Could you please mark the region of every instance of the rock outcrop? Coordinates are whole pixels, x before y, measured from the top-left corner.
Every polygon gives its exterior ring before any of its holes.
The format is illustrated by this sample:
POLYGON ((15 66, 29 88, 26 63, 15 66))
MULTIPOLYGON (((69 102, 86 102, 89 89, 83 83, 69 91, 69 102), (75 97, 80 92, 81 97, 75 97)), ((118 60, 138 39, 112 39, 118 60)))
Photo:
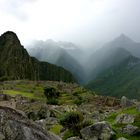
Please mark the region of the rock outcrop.
POLYGON ((140 112, 140 104, 139 102, 136 106, 136 111, 139 112, 140 112))
POLYGON ((66 140, 83 140, 78 137, 71 137, 66 140))
POLYGON ((4 107, 0 107, 0 139, 3 140, 36 140, 60 140, 60 138, 59 137, 46 131, 36 124, 32 122, 24 116, 15 110, 10 108, 4 107))
POLYGON ((98 139, 103 140, 110 140, 113 136, 115 133, 113 131, 111 127, 107 122, 103 121, 104 122, 99 122, 85 128, 84 128, 80 131, 83 139, 86 140, 100 140, 98 139))
POLYGON ((133 105, 133 102, 128 99, 127 97, 123 96, 121 99, 121 106, 122 108, 129 107, 133 105))
POLYGON ((121 131, 123 134, 134 135, 140 133, 139 128, 137 126, 129 125, 131 124, 127 125, 121 129, 121 131))
POLYGON ((134 123, 135 117, 134 115, 128 114, 119 114, 116 118, 115 122, 118 124, 129 124, 134 123))
POLYGON ((125 137, 121 137, 116 140, 129 140, 125 138, 123 138, 125 137))

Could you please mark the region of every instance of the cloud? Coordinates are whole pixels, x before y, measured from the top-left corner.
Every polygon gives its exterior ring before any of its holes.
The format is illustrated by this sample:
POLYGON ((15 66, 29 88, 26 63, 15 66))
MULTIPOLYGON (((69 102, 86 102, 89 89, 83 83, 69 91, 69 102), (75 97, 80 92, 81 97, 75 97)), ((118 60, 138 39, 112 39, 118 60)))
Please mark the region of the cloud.
POLYGON ((0 2, 0 6, 1 12, 4 12, 2 13, 7 14, 17 18, 17 19, 22 20, 22 21, 27 19, 28 17, 28 12, 27 14, 25 9, 24 9, 27 4, 30 4, 36 1, 37 0, 1 0, 0 2))
POLYGON ((140 26, 140 20, 139 16, 140 12, 140 7, 139 9, 140 1, 138 0, 0 0, 0 20, 1 18, 0 27, 0 33, 4 32, 6 30, 12 30, 16 32, 24 44, 28 44, 32 39, 45 40, 50 38, 57 41, 61 40, 62 41, 70 41, 85 47, 89 46, 93 46, 97 44, 97 43, 102 44, 105 42, 109 41, 115 37, 122 33, 126 34, 135 40, 139 41, 140 31, 139 24, 140 26))

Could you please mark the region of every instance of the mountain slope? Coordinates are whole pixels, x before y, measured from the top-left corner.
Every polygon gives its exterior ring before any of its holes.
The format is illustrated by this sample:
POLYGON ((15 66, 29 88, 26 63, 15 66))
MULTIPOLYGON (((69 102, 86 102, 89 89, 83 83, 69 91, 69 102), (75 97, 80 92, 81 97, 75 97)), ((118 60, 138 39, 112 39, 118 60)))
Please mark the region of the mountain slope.
POLYGON ((138 57, 140 58, 140 43, 138 43, 134 41, 125 35, 123 34, 120 35, 120 36, 116 38, 112 41, 106 44, 104 47, 117 48, 123 48, 131 53, 133 56, 138 57))
POLYGON ((105 48, 99 49, 99 50, 92 54, 92 57, 91 55, 88 63, 87 61, 87 69, 89 76, 88 74, 87 81, 89 81, 95 79, 98 75, 107 69, 113 66, 114 65, 119 64, 121 62, 130 55, 130 53, 124 49, 122 48, 113 48, 107 47, 105 48))
POLYGON ((121 34, 121 35, 103 46, 103 47, 99 49, 90 56, 87 62, 87 70, 89 74, 87 78, 89 80, 95 79, 99 74, 108 68, 122 61, 131 54, 136 57, 139 57, 140 59, 140 43, 135 42, 131 39, 125 35, 123 34, 121 34))
POLYGON ((140 69, 140 59, 133 56, 130 56, 127 58, 119 64, 111 67, 98 76, 95 80, 91 81, 87 86, 89 88, 93 89, 100 94, 105 95, 120 97, 123 95, 129 97, 129 98, 133 98, 140 99, 140 86, 139 88, 140 82, 140 73, 139 75, 140 69))
POLYGON ((17 36, 14 32, 9 31, 0 36, 0 77, 6 77, 10 79, 20 79, 39 80, 55 80, 60 81, 60 80, 68 82, 73 82, 75 81, 71 73, 62 68, 56 66, 48 63, 46 62, 40 62, 36 59, 32 57, 30 57, 28 53, 21 44, 17 36))
POLYGON ((35 42, 35 44, 30 47, 29 51, 30 55, 31 55, 37 58, 42 61, 47 61, 58 66, 60 66, 68 70, 72 73, 79 83, 83 83, 84 79, 84 73, 83 68, 78 61, 73 57, 75 56, 71 56, 72 52, 74 55, 75 50, 77 51, 79 51, 72 46, 74 45, 70 43, 60 42, 55 42, 52 40, 48 40, 46 41, 39 41, 35 42))

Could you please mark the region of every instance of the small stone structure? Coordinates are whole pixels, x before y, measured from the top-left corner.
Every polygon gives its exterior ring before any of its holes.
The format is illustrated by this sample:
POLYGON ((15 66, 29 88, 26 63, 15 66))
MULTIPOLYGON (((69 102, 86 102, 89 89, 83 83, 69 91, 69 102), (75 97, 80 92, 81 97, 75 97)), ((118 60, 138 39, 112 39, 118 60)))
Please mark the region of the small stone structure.
POLYGON ((112 97, 106 97, 104 101, 104 105, 111 106, 112 107, 121 105, 120 104, 120 100, 112 97))

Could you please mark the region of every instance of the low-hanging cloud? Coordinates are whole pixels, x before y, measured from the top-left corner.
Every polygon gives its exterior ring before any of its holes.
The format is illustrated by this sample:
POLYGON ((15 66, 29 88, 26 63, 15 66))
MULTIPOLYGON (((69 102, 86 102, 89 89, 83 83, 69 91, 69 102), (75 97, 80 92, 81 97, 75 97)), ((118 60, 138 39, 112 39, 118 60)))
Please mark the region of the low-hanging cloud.
POLYGON ((140 38, 140 27, 139 29, 140 21, 139 15, 140 13, 140 0, 58 0, 14 0, 0 0, 0 16, 1 20, 0 25, 0 34, 8 30, 12 30, 16 32, 19 36, 23 44, 28 44, 32 40, 36 39, 45 40, 51 38, 57 41, 61 40, 64 41, 69 41, 73 42, 82 46, 95 46, 98 44, 102 44, 112 39, 122 33, 126 34, 136 41, 140 41, 139 36, 140 38))

